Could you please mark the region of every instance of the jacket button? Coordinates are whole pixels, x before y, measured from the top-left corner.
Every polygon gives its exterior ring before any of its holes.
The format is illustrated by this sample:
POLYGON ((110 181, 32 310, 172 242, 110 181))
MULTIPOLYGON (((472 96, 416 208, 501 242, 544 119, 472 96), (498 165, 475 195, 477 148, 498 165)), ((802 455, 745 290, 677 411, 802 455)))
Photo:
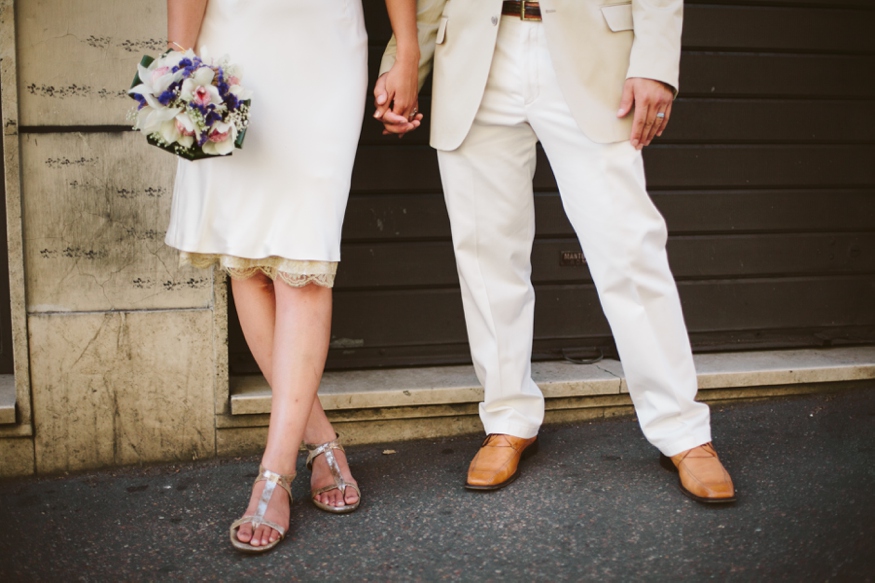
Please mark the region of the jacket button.
POLYGON ((497 25, 499 20, 497 16, 493 16, 491 19, 491 23, 494 25, 497 25))

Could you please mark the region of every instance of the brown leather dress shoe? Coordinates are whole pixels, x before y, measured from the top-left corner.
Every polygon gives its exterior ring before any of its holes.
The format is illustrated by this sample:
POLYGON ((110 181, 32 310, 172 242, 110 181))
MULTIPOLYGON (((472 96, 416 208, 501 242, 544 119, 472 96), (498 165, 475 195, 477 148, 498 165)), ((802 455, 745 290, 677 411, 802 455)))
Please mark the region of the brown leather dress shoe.
POLYGON ((687 496, 699 502, 712 504, 717 503, 730 503, 736 500, 734 488, 731 478, 719 460, 715 450, 711 443, 707 443, 680 453, 670 458, 660 454, 660 462, 665 468, 679 473, 680 489, 687 496))
POLYGON ((537 436, 527 439, 517 437, 505 434, 490 434, 486 438, 481 447, 469 466, 467 480, 465 487, 472 490, 497 490, 513 482, 519 476, 519 463, 523 456, 527 457, 537 452, 537 436))

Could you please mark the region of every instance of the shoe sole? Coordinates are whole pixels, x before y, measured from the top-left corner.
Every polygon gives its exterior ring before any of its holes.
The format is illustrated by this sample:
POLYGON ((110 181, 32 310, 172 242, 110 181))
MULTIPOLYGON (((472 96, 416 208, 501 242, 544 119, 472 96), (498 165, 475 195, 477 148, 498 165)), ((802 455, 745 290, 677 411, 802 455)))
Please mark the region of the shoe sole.
MULTIPOLYGON (((708 498, 697 496, 685 488, 679 478, 678 487, 683 494, 689 498, 700 503, 709 505, 730 504, 736 502, 737 498, 734 496, 730 498, 708 498)), ((679 474, 679 471, 670 458, 660 453, 660 465, 665 469, 674 473, 679 474)))
POLYGON ((520 466, 522 461, 537 453, 538 449, 539 440, 537 440, 524 449, 520 456, 520 464, 518 464, 517 470, 506 480, 499 484, 483 486, 473 485, 465 483, 464 487, 469 490, 476 491, 492 491, 501 489, 512 483, 519 477, 521 470, 520 466))
POLYGON ((267 552, 275 548, 284 539, 284 535, 274 541, 262 546, 254 546, 243 542, 236 538, 237 530, 232 530, 230 534, 230 541, 232 545, 237 551, 248 554, 259 554, 267 552))
POLYGON ((325 512, 333 514, 348 514, 357 510, 361 503, 361 498, 355 504, 338 507, 323 504, 311 498, 311 502, 319 509, 325 512))

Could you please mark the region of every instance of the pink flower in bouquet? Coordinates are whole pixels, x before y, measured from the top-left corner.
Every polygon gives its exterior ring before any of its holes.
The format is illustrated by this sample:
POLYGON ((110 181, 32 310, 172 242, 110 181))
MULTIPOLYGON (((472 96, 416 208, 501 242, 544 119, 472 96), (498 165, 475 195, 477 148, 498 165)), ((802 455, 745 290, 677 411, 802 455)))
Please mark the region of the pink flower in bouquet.
POLYGON ((195 72, 194 76, 185 80, 182 84, 180 92, 180 98, 186 102, 191 102, 203 107, 212 104, 221 104, 222 100, 219 91, 212 83, 214 77, 214 73, 209 67, 201 67, 195 72))
POLYGON ((240 80, 238 76, 233 75, 229 77, 227 81, 230 86, 239 85, 240 85, 240 80))
POLYGON ((211 100, 211 96, 210 92, 205 86, 200 86, 195 89, 192 101, 197 104, 202 106, 206 106, 210 104, 211 100))
POLYGON ((182 115, 178 115, 175 119, 175 124, 177 129, 182 136, 195 136, 195 131, 194 126, 188 117, 182 115))
POLYGON ((209 135, 208 140, 214 143, 219 143, 224 141, 228 139, 230 131, 226 131, 222 132, 217 129, 213 129, 209 135))

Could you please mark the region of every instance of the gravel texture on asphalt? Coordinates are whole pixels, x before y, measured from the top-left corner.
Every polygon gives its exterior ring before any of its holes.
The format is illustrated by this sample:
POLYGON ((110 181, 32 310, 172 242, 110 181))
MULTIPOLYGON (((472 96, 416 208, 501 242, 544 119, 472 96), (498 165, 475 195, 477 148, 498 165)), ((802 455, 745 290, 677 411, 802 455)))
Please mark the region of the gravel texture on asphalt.
POLYGON ((308 473, 300 456, 290 534, 273 552, 254 557, 234 552, 228 540, 228 525, 243 512, 257 467, 256 457, 136 468, 45 478, 0 481, 0 581, 444 581, 703 581, 871 581, 875 573, 875 384, 869 389, 713 407, 714 443, 737 486, 739 501, 732 506, 710 507, 689 500, 678 491, 676 475, 659 468, 657 452, 644 440, 633 417, 543 427, 539 454, 524 462, 521 478, 504 490, 486 493, 464 490, 464 473, 481 440, 480 436, 349 447, 352 467, 365 496, 361 509, 352 515, 334 516, 317 510, 308 499, 308 473))

